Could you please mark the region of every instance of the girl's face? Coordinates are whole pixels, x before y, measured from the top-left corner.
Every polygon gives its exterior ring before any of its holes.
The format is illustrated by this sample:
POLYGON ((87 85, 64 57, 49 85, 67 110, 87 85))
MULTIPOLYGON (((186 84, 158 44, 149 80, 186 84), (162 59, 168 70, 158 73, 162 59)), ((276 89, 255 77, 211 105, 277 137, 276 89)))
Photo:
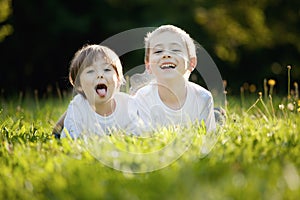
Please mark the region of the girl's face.
POLYGON ((80 88, 84 93, 86 97, 90 104, 90 105, 94 105, 103 103, 107 102, 113 98, 114 93, 118 90, 119 82, 117 74, 114 68, 111 64, 106 63, 102 56, 98 56, 98 57, 92 65, 88 66, 81 72, 80 77, 80 88))
POLYGON ((149 71, 149 72, 154 74, 154 75, 158 81, 163 81, 169 79, 178 80, 179 76, 181 79, 185 73, 189 70, 189 60, 187 48, 185 43, 178 33, 170 32, 170 31, 166 31, 156 35, 151 38, 149 46, 150 48, 149 53, 149 57, 148 64, 146 61, 146 67, 149 71))

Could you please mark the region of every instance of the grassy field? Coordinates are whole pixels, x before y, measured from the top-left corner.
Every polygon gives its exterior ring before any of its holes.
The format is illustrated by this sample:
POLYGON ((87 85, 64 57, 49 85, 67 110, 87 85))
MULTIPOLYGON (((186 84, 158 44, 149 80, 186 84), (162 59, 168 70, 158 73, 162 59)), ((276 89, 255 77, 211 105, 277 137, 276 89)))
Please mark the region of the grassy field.
MULTIPOLYGON (((50 98, 41 99, 26 97, 11 99, 1 98, 0 137, 0 199, 126 199, 130 200, 147 199, 243 199, 270 199, 274 200, 287 199, 298 199, 300 195, 300 122, 299 101, 291 98, 284 98, 265 99, 263 95, 259 96, 243 94, 241 98, 228 97, 227 116, 226 123, 219 132, 214 145, 210 152, 205 157, 201 153, 202 141, 201 128, 197 127, 190 127, 187 131, 195 133, 191 143, 182 156, 160 169, 142 173, 129 173, 104 164, 87 150, 81 141, 75 142, 67 139, 57 140, 51 136, 52 126, 67 106, 69 98, 60 99, 50 98)), ((142 141, 136 138, 111 136, 105 139, 113 141, 117 148, 142 148, 146 151, 152 148, 159 148, 168 144, 174 135, 172 131, 165 130, 154 139, 142 141)), ((156 164, 157 160, 148 160, 145 167, 156 164)), ((103 152, 112 150, 104 147, 100 150, 103 152)))

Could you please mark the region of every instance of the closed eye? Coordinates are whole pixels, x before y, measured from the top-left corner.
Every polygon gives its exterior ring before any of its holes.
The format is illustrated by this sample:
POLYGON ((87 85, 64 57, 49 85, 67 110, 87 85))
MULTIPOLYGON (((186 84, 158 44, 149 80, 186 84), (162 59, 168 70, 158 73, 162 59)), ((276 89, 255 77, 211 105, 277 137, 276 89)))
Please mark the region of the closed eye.
POLYGON ((162 53, 162 50, 158 50, 154 51, 154 54, 157 54, 162 53))
POLYGON ((176 52, 180 52, 182 51, 178 49, 174 49, 171 51, 176 52))
POLYGON ((113 70, 109 68, 105 68, 104 71, 107 72, 109 72, 113 70))
POLYGON ((87 70, 86 73, 90 74, 94 72, 94 70, 90 69, 92 70, 87 70))

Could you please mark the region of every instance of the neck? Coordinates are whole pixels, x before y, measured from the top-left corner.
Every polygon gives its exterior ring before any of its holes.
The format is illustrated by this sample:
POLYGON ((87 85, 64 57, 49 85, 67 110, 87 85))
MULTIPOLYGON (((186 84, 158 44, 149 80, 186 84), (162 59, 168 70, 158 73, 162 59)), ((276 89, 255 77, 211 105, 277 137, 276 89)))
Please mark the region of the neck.
POLYGON ((181 108, 185 102, 186 98, 187 91, 186 86, 186 81, 183 79, 179 79, 181 80, 171 81, 157 82, 158 86, 158 91, 160 98, 164 104, 172 109, 177 110, 181 108))
POLYGON ((103 116, 107 116, 111 115, 114 111, 116 107, 116 103, 114 99, 112 99, 106 102, 102 103, 100 103, 95 105, 95 112, 100 115, 103 116))

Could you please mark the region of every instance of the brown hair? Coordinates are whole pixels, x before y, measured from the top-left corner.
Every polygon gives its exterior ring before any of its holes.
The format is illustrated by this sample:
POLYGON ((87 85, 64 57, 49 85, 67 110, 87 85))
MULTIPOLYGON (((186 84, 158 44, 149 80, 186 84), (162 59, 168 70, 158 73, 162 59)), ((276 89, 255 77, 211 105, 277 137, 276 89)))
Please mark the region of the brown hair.
POLYGON ((80 81, 79 76, 84 69, 92 64, 99 56, 103 57, 107 63, 112 65, 117 74, 118 79, 122 85, 123 82, 124 84, 124 79, 122 70, 122 66, 119 58, 116 53, 109 48, 108 47, 94 44, 92 45, 85 45, 80 49, 76 52, 71 62, 69 70, 69 80, 77 92, 82 93, 76 89, 80 86, 80 81))

